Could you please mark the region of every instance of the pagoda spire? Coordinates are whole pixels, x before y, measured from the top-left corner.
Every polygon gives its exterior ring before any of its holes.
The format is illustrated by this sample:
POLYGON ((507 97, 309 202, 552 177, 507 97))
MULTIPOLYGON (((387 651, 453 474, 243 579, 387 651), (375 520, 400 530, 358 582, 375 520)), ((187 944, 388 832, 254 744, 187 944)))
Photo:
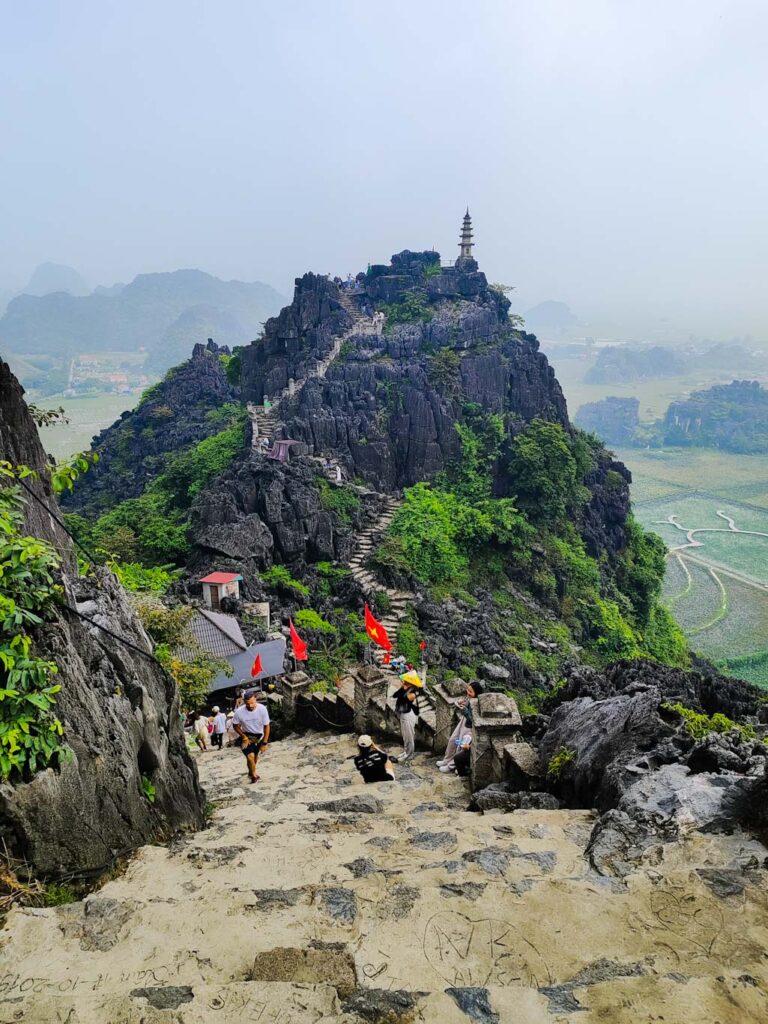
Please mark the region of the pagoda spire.
POLYGON ((471 218, 468 207, 463 220, 460 241, 460 253, 458 262, 460 263, 466 260, 473 260, 472 250, 473 246, 473 235, 471 218))

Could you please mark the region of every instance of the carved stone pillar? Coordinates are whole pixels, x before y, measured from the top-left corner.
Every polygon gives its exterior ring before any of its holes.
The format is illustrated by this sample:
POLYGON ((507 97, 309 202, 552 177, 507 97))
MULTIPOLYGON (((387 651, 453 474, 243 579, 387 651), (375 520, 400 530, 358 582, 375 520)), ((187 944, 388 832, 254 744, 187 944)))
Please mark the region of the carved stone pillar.
POLYGON ((503 693, 485 692, 471 702, 473 720, 471 754, 471 782, 473 791, 481 789, 493 782, 503 781, 503 750, 505 745, 513 742, 518 738, 522 721, 515 701, 503 693))
POLYGON ((355 683, 354 704, 354 727, 358 735, 369 732, 372 728, 373 714, 372 702, 374 698, 386 698, 388 685, 387 679, 375 665, 368 665, 362 667, 354 672, 355 683))
POLYGON ((431 692, 434 697, 436 721, 434 743, 434 753, 442 756, 451 734, 455 728, 457 719, 456 709, 457 701, 466 695, 467 682, 457 677, 453 677, 431 688, 431 692))
POLYGON ((283 706, 286 719, 292 722, 296 717, 296 707, 299 696, 305 695, 312 681, 308 675, 300 670, 295 672, 288 673, 279 678, 277 685, 278 691, 283 698, 283 706))

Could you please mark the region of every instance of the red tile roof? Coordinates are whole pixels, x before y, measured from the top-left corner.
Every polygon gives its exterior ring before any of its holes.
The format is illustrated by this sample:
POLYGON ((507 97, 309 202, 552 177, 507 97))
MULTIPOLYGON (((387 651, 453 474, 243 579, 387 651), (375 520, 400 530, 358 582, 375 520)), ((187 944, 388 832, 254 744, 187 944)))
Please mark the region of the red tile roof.
POLYGON ((213 584, 225 584, 242 580, 242 576, 238 574, 221 572, 214 572, 199 581, 200 583, 213 584))

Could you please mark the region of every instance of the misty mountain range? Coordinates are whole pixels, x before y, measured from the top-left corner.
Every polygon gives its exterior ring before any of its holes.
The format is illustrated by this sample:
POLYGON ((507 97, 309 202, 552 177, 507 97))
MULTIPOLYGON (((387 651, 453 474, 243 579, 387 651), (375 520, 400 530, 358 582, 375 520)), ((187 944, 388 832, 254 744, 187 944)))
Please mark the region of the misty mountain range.
POLYGON ((193 344, 211 335, 219 344, 244 344, 257 335, 261 323, 278 312, 288 300, 269 285, 259 282, 224 281, 196 269, 138 275, 130 284, 99 288, 89 294, 81 294, 86 282, 72 269, 48 263, 35 271, 29 285, 39 292, 53 286, 56 290, 43 295, 26 292, 11 299, 0 322, 0 349, 21 354, 43 354, 59 357, 103 351, 148 351, 146 370, 159 373, 188 357, 193 344))

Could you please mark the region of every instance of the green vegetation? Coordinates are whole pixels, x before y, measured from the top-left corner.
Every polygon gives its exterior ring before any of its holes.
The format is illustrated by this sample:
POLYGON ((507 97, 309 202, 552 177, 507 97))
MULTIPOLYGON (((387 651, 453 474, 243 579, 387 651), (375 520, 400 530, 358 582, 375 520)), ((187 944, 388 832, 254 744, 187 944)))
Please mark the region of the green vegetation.
POLYGON ((362 618, 354 612, 335 611, 328 620, 322 618, 316 612, 307 609, 296 613, 294 620, 297 625, 302 625, 309 648, 307 666, 310 673, 318 681, 328 685, 328 690, 319 690, 314 692, 333 692, 334 687, 340 680, 345 666, 351 661, 357 660, 359 645, 368 641, 362 618))
POLYGON ((405 618, 399 625, 397 630, 396 647, 398 653, 405 657, 407 663, 417 665, 421 659, 421 652, 420 647, 421 637, 418 629, 415 623, 405 618))
POLYGON ((711 733, 727 733, 736 730, 744 740, 753 740, 757 737, 754 727, 748 724, 738 724, 721 713, 716 713, 711 717, 693 710, 680 703, 663 703, 662 708, 676 713, 681 716, 685 724, 686 731, 695 739, 703 739, 711 733))
POLYGON ((519 507, 527 514, 532 522, 552 527, 579 512, 589 494, 583 484, 583 477, 591 462, 588 442, 583 436, 569 437, 560 425, 536 419, 515 436, 508 474, 514 482, 519 507))
POLYGON ((241 348, 236 348, 230 357, 222 355, 219 357, 222 361, 225 367, 225 371, 228 382, 234 387, 240 387, 242 367, 241 348))
POLYGON ((44 905, 48 907, 53 907, 71 904, 80 898, 77 890, 73 885, 65 883, 56 883, 52 882, 45 885, 43 900, 44 905))
POLYGON ((55 493, 60 494, 66 490, 71 491, 76 480, 83 474, 87 472, 90 467, 99 461, 98 453, 79 453, 73 456, 69 460, 56 465, 51 465, 47 467, 50 473, 52 486, 55 493))
POLYGON ((139 563, 123 563, 113 560, 107 563, 109 568, 115 573, 123 587, 130 592, 151 592, 159 595, 167 592, 171 585, 181 574, 181 570, 176 570, 170 565, 147 568, 139 563))
POLYGON ((244 447, 244 430, 247 414, 241 406, 234 406, 230 425, 222 431, 204 439, 190 449, 172 456, 167 463, 165 470, 151 486, 152 490, 166 495, 172 507, 187 509, 190 503, 211 480, 225 470, 244 447))
POLYGON ((348 577, 350 573, 350 569, 334 566, 331 562, 325 561, 314 563, 314 568, 319 578, 317 585, 317 589, 320 595, 324 597, 330 597, 338 588, 342 581, 348 577))
POLYGON ((320 693, 325 694, 334 692, 335 687, 332 684, 325 680, 319 680, 310 684, 310 686, 306 689, 308 694, 320 693))
POLYGON ((275 565, 265 570, 261 573, 261 577, 264 583, 279 590, 284 590, 306 597, 310 596, 310 591, 308 587, 300 582, 292 578, 287 568, 281 565, 275 565))
POLYGON ((460 357, 457 351, 447 348, 442 348, 430 356, 427 363, 427 377, 431 385, 446 394, 458 396, 460 383, 460 357))
POLYGON ((303 609, 296 612, 294 619, 296 626, 301 627, 325 634, 337 633, 336 629, 331 623, 324 619, 315 611, 311 609, 303 609))
POLYGON ((190 628, 195 609, 186 605, 170 608, 153 598, 145 597, 136 601, 135 606, 143 625, 154 642, 156 658, 174 680, 179 689, 182 707, 188 709, 199 707, 208 695, 212 681, 221 671, 231 675, 231 667, 227 661, 213 658, 202 648, 190 628))
POLYGON ((546 773, 548 778, 555 781, 559 780, 566 767, 575 763, 575 751, 565 747, 561 747, 550 759, 548 763, 546 773))
POLYGON ((47 543, 24 533, 25 501, 21 487, 14 481, 34 476, 27 467, 14 467, 4 460, 0 465, 0 550, 0 577, 2 584, 0 595, 0 779, 12 776, 27 778, 37 771, 57 762, 63 752, 61 723, 54 714, 55 696, 60 687, 52 682, 57 670, 55 664, 34 655, 29 629, 41 625, 46 614, 62 592, 54 577, 61 562, 54 549, 47 543))
POLYGON ((670 405, 663 424, 659 426, 662 436, 659 441, 670 445, 712 447, 740 453, 764 453, 768 448, 768 392, 755 381, 735 380, 727 384, 721 384, 704 391, 695 391, 687 399, 670 405))
POLYGON ((137 392, 126 395, 105 394, 101 393, 74 398, 67 398, 62 395, 55 396, 55 403, 64 408, 67 419, 67 424, 57 423, 41 427, 39 433, 46 452, 58 460, 67 460, 75 453, 88 447, 95 435, 115 421, 116 415, 135 406, 141 397, 137 392))
POLYGON ((154 803, 156 795, 156 789, 151 780, 148 776, 141 774, 141 781, 142 791, 144 795, 150 803, 154 803))
MULTIPOLYGON (((768 532, 768 513, 755 505, 720 498, 714 495, 691 492, 639 503, 635 512, 644 524, 672 547, 687 544, 686 530, 694 528, 699 547, 672 553, 668 559, 663 594, 664 603, 696 651, 717 663, 723 671, 762 686, 768 686, 768 659, 765 639, 768 628, 768 597, 763 586, 768 582, 768 538, 759 535, 768 532), (671 515, 683 529, 677 529, 667 521, 671 515), (734 526, 732 530, 722 516, 730 517, 734 526)), ((753 460, 758 469, 757 481, 746 484, 744 457, 724 456, 717 462, 696 458, 692 464, 704 470, 716 467, 726 473, 729 462, 734 464, 731 478, 735 492, 761 491, 767 484, 759 479, 760 460, 753 460)), ((724 488, 724 481, 713 481, 713 487, 724 488)), ((679 457, 687 464, 689 453, 679 453, 679 457)))
POLYGON ((425 295, 415 292, 411 292, 405 296, 401 302, 396 303, 382 304, 379 308, 385 315, 385 333, 391 333, 394 327, 401 324, 408 324, 425 323, 432 320, 434 313, 427 300, 425 295))
MULTIPOLYGON (((516 507, 520 499, 493 497, 493 478, 504 448, 506 432, 503 419, 466 404, 464 421, 456 426, 462 454, 432 486, 422 483, 406 490, 404 500, 373 560, 381 567, 399 574, 406 573, 431 586, 433 599, 457 598, 476 585, 495 587, 494 602, 500 610, 492 625, 506 651, 516 654, 532 670, 554 675, 575 644, 586 648, 588 659, 600 665, 624 658, 648 657, 675 666, 686 666, 690 659, 683 633, 659 601, 665 566, 664 545, 630 519, 627 528, 627 544, 610 574, 587 554, 577 527, 587 493, 583 481, 602 449, 597 441, 580 433, 570 436, 559 425, 535 420, 516 434, 512 443, 509 474, 527 506, 525 514, 516 507), (532 645, 529 631, 511 626, 510 606, 515 604, 505 588, 510 581, 518 581, 562 620, 554 632, 545 621, 536 625, 540 637, 551 633, 552 651, 532 645)), ((522 622, 532 619, 531 611, 522 607, 518 613, 522 622)), ((466 593, 470 606, 475 597, 466 593)))
POLYGON ((224 429, 186 450, 166 457, 165 467, 140 496, 126 499, 99 517, 91 527, 82 516, 69 518, 79 539, 89 542, 96 553, 123 563, 138 564, 149 568, 183 564, 189 550, 187 539, 189 509, 194 499, 207 484, 226 469, 243 448, 246 411, 231 402, 215 410, 215 423, 229 423, 224 429))
POLYGON ((344 485, 334 485, 325 476, 317 476, 316 480, 321 504, 324 509, 335 512, 345 525, 351 525, 353 515, 360 508, 360 498, 352 489, 344 485))

